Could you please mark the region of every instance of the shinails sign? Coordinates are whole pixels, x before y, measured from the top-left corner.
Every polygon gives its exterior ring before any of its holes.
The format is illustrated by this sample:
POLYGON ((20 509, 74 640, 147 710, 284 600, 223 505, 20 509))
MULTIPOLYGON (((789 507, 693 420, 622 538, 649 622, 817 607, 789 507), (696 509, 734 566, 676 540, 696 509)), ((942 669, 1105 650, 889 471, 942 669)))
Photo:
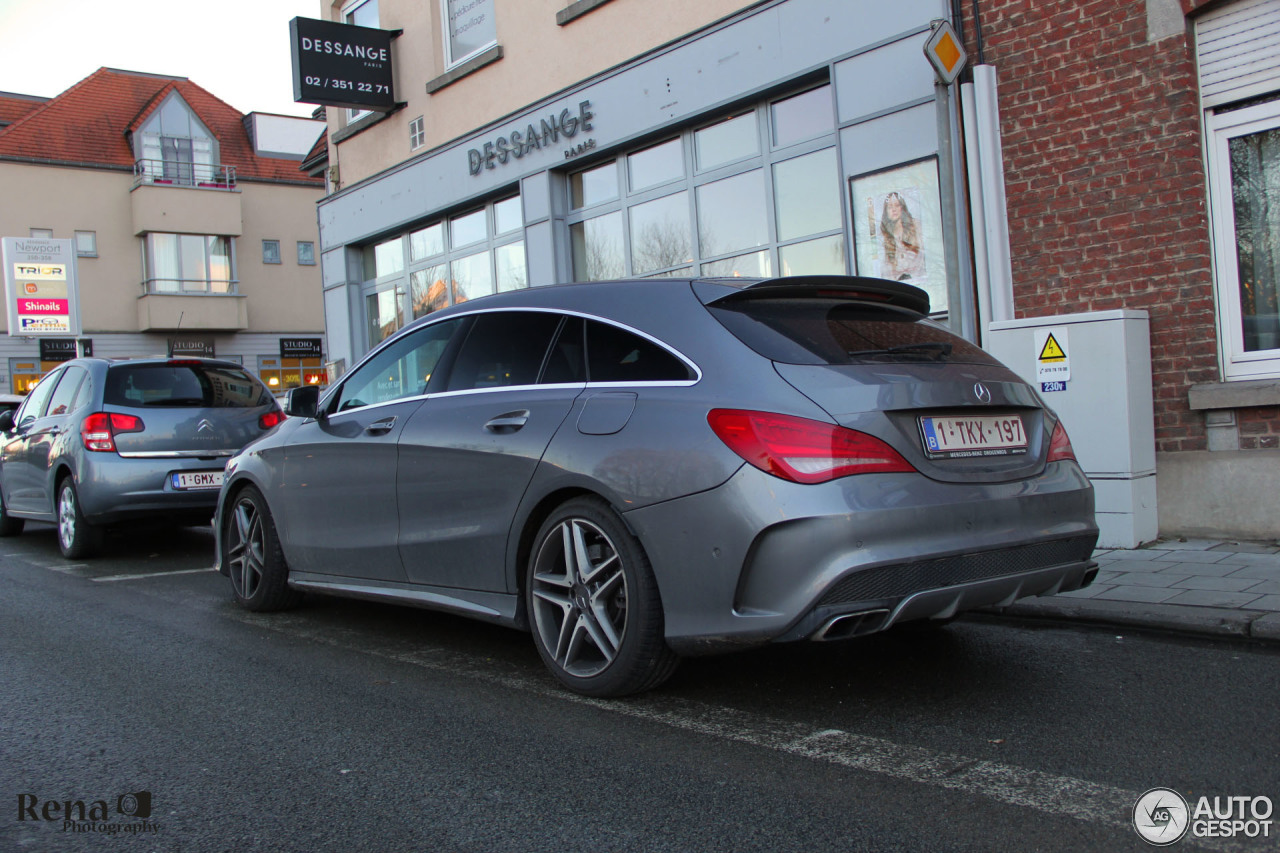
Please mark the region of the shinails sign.
POLYGON ((530 122, 523 131, 515 130, 484 143, 481 147, 468 150, 469 171, 472 176, 479 175, 483 169, 494 169, 499 165, 505 165, 513 158, 519 159, 533 151, 551 147, 563 139, 567 143, 564 152, 565 159, 570 159, 597 147, 594 138, 575 143, 571 141, 580 133, 589 133, 594 129, 592 123, 594 117, 589 100, 579 102, 577 114, 566 108, 559 113, 542 118, 537 124, 530 122))

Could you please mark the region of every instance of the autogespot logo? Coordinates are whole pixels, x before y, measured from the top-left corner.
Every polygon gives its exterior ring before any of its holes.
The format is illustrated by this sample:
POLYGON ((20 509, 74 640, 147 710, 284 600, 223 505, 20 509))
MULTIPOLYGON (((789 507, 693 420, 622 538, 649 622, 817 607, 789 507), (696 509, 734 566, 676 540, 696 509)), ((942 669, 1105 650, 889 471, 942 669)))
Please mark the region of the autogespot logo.
POLYGON ((1149 843, 1158 846, 1167 846, 1180 841, 1187 832, 1189 825, 1188 803, 1179 793, 1167 788, 1153 788, 1142 795, 1135 804, 1132 818, 1134 826, 1140 836, 1149 843))

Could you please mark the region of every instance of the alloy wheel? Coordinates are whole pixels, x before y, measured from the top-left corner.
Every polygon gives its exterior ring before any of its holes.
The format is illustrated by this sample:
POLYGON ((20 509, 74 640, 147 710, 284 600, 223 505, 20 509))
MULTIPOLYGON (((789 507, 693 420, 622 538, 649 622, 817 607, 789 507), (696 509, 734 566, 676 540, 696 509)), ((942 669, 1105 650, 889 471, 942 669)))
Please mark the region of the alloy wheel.
POLYGON ((228 529, 226 549, 230 577, 236 593, 243 599, 249 599, 253 597, 262 581, 265 565, 265 542, 263 520, 257 506, 247 498, 241 498, 235 505, 228 529))
POLYGON ((534 567, 532 594, 535 628, 557 666, 570 675, 587 678, 601 673, 613 663, 623 642, 627 625, 627 583, 622 557, 614 544, 601 528, 583 518, 568 518, 545 536, 534 567))
POLYGON ((59 491, 58 512, 58 532, 60 543, 64 552, 71 549, 76 537, 77 519, 77 509, 75 491, 68 482, 62 485, 59 491))

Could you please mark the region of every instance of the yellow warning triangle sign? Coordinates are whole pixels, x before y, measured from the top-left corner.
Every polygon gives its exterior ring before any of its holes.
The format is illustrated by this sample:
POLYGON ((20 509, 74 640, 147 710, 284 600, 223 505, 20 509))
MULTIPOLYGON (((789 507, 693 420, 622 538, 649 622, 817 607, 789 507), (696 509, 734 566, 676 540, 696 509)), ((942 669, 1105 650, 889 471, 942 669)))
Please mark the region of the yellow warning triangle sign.
POLYGON ((1067 357, 1066 353, 1056 340, 1051 332, 1050 333, 1038 357, 1039 361, 1060 360, 1065 360, 1067 357))

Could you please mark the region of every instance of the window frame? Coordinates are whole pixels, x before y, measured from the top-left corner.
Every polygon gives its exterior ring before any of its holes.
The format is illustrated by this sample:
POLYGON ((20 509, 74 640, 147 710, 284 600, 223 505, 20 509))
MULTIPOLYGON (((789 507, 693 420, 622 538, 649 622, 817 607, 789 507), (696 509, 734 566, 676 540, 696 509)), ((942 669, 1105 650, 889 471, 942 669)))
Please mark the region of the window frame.
MULTIPOLYGON (((458 67, 498 45, 496 21, 496 14, 493 23, 494 34, 492 40, 462 56, 457 57, 453 56, 449 18, 449 4, 451 0, 439 0, 439 6, 441 18, 441 32, 443 47, 444 71, 448 72, 458 67)), ((489 4, 493 13, 494 0, 480 0, 489 4)))
POLYGON ((425 146, 425 125, 424 116, 421 115, 409 121, 410 151, 415 151, 425 146))
POLYGON ((1280 378, 1280 347, 1263 350, 1249 351, 1244 350, 1243 309, 1241 298, 1230 145, 1233 139, 1270 131, 1280 131, 1280 99, 1237 109, 1206 113, 1206 127, 1211 229, 1213 237, 1214 280, 1220 367, 1225 382, 1280 378))
MULTIPOLYGON (((172 232, 148 232, 141 237, 141 246, 144 278, 143 283, 146 294, 177 295, 208 294, 238 294, 238 285, 236 254, 236 239, 232 236, 204 234, 180 234, 172 232), (205 278, 201 280, 163 277, 156 275, 154 248, 156 236, 177 237, 199 237, 206 241, 203 254, 205 278), (211 254, 208 250, 208 239, 224 240, 226 244, 228 280, 211 278, 212 269, 211 254), (156 287, 157 281, 175 281, 178 286, 176 290, 161 290, 156 287), (204 286, 200 288, 191 288, 186 285, 190 281, 202 281, 204 286), (226 284, 226 290, 216 290, 215 284, 226 284)), ((180 273, 184 265, 183 258, 182 240, 178 239, 176 246, 176 267, 180 273)))
POLYGON ((315 250, 315 241, 297 241, 296 249, 297 255, 297 264, 305 266, 312 266, 316 265, 315 250), (304 246, 307 247, 308 259, 304 259, 304 246))
POLYGON ((278 265, 282 264, 280 240, 276 239, 262 239, 262 260, 263 264, 278 265))
POLYGON ((77 257, 98 257, 96 231, 90 230, 75 230, 73 233, 73 238, 75 250, 77 257), (90 249, 82 249, 80 243, 81 239, 81 235, 89 235, 92 244, 90 249))
MULTIPOLYGON (((350 0, 342 5, 339 13, 340 23, 357 26, 367 26, 364 24, 355 24, 354 19, 356 10, 372 3, 376 8, 379 0, 350 0)), ((374 113, 374 110, 346 108, 346 122, 348 126, 374 113)), ((380 8, 377 12, 378 19, 374 28, 380 28, 380 8)))

